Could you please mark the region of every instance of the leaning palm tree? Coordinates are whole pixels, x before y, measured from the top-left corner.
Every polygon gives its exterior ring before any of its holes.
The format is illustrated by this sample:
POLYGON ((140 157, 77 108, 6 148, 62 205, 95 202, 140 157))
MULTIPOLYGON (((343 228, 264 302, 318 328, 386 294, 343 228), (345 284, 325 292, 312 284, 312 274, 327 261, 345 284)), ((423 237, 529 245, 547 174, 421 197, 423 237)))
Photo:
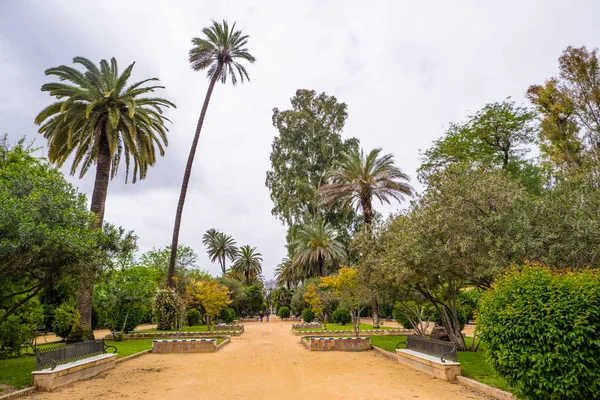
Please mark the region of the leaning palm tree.
MULTIPOLYGON (((165 122, 169 121, 163 114, 163 108, 176 107, 170 101, 148 95, 164 87, 146 84, 159 79, 151 78, 127 85, 135 63, 130 64, 120 75, 116 59, 101 60, 99 67, 86 58, 76 56, 72 61, 85 67, 83 71, 64 65, 46 70, 46 76, 56 76, 61 82, 45 83, 41 89, 59 100, 41 111, 34 120, 40 126, 39 132, 48 140, 49 148, 48 159, 61 167, 72 155, 73 161, 70 172, 73 176, 78 169, 81 179, 95 163, 95 180, 91 203, 91 211, 96 214, 94 228, 102 228, 109 180, 116 176, 123 159, 125 164, 125 182, 131 176, 133 183, 146 177, 149 166, 155 165, 157 153, 162 156, 168 143, 165 122)), ((93 273, 85 270, 81 275, 77 301, 84 338, 92 338, 91 321, 93 286, 93 273)))
POLYGON ((232 272, 237 275, 244 276, 245 284, 248 285, 258 280, 262 270, 262 255, 256 251, 256 247, 253 247, 246 245, 239 248, 238 257, 232 267, 232 272))
MULTIPOLYGON (((363 151, 355 150, 349 153, 342 153, 342 159, 328 174, 329 183, 320 187, 318 191, 321 196, 321 204, 331 206, 340 202, 344 208, 354 207, 363 211, 366 232, 371 233, 372 229, 373 213, 372 200, 375 196, 381 203, 385 202, 389 204, 391 198, 400 202, 414 193, 413 189, 407 182, 411 179, 398 168, 394 166, 392 154, 386 154, 380 157, 381 148, 375 148, 366 157, 363 151)), ((379 327, 378 306, 377 298, 373 297, 373 327, 379 327)))
POLYGON ((255 62, 255 57, 251 55, 245 47, 248 37, 235 28, 235 22, 230 28, 226 20, 220 24, 214 21, 212 26, 202 29, 205 37, 192 39, 193 46, 189 53, 189 58, 192 68, 196 71, 207 70, 207 77, 211 79, 201 111, 186 166, 176 213, 172 241, 172 249, 168 273, 168 284, 171 288, 175 286, 174 277, 180 228, 184 204, 194 159, 202 127, 212 93, 217 80, 225 84, 229 75, 232 85, 237 85, 238 79, 242 84, 245 79, 249 81, 249 76, 244 66, 240 61, 255 62))
POLYGON ((305 225, 299 229, 292 245, 294 253, 292 260, 292 267, 295 276, 303 280, 316 276, 324 276, 326 265, 333 266, 337 264, 345 262, 347 257, 344 246, 340 241, 336 240, 336 234, 332 227, 321 220, 317 220, 313 225, 305 225))
POLYGON ((285 257, 280 264, 276 267, 275 272, 276 282, 278 286, 284 286, 288 289, 297 284, 300 280, 295 276, 293 267, 291 259, 285 257))
POLYGON ((238 249, 235 241, 232 237, 212 229, 207 231, 203 237, 203 243, 207 248, 207 252, 212 263, 213 262, 218 261, 221 267, 223 275, 225 275, 227 271, 226 266, 226 259, 228 258, 233 262, 236 258, 238 253, 238 249))

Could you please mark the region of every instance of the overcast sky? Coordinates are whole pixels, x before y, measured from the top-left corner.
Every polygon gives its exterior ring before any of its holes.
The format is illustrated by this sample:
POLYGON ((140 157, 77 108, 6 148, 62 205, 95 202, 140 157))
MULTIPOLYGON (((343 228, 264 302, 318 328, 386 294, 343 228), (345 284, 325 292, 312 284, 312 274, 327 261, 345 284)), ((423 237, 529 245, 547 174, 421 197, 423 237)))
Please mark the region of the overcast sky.
MULTIPOLYGON (((249 37, 248 48, 258 61, 248 68, 252 82, 234 87, 218 85, 213 94, 198 148, 184 212, 180 242, 194 248, 201 258, 201 267, 217 275, 220 267, 210 263, 201 244, 201 234, 209 228, 216 228, 233 236, 239 245, 252 244, 264 255, 263 274, 269 279, 284 254, 286 228, 271 215, 272 203, 264 183, 273 139, 277 132, 271 124, 272 108, 286 109, 296 89, 311 89, 333 95, 347 104, 349 113, 343 137, 358 137, 366 150, 377 146, 395 155, 396 164, 415 179, 421 152, 442 134, 450 121, 459 121, 488 103, 511 96, 521 103, 527 87, 557 74, 557 59, 566 45, 598 47, 600 35, 599 1, 418 1, 182 1, 0 0, 0 132, 14 139, 24 136, 45 145, 33 122, 35 115, 52 100, 40 90, 46 68, 71 63, 73 56, 83 56, 95 61, 116 56, 121 69, 135 60, 132 81, 157 76, 166 88, 160 95, 176 103, 178 109, 167 112, 171 121, 168 151, 149 172, 146 181, 125 185, 123 174, 110 183, 106 208, 106 220, 137 232, 141 252, 170 244, 174 215, 185 163, 208 83, 204 74, 191 71, 187 58, 191 39, 214 19, 234 21, 249 37)), ((80 190, 91 197, 93 170, 84 180, 68 177, 80 190)), ((375 208, 387 215, 403 204, 375 208)))

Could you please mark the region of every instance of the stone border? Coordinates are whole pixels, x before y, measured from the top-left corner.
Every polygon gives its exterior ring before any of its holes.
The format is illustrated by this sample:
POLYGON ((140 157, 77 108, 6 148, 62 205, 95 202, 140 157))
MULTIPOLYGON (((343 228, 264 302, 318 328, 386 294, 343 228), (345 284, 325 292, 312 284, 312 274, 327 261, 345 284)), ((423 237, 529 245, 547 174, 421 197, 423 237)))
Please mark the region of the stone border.
MULTIPOLYGON (((327 330, 305 331, 300 331, 293 329, 294 335, 299 336, 308 336, 317 337, 322 336, 327 337, 333 335, 339 335, 354 336, 354 330, 327 330)), ((387 336, 392 335, 396 336, 413 334, 415 332, 411 329, 373 329, 369 330, 359 330, 359 336, 365 335, 374 336, 387 336)))
POLYGON ((240 324, 218 324, 213 327, 213 332, 216 331, 239 331, 244 332, 244 325, 240 324))
POLYGON ((134 359, 143 356, 141 355, 150 354, 152 351, 152 349, 147 349, 122 358, 116 360, 116 364, 120 364, 120 363, 134 359))
MULTIPOLYGON (((178 334, 177 332, 159 333, 132 333, 123 335, 123 340, 148 339, 157 339, 180 338, 184 337, 188 338, 200 338, 204 337, 209 338, 236 336, 240 336, 245 330, 239 331, 213 331, 191 332, 181 332, 178 334)), ((112 333, 105 336, 105 340, 114 340, 112 333)))
POLYGON ((384 357, 392 361, 398 362, 397 361, 397 356, 393 353, 379 347, 375 346, 372 345, 372 349, 384 357))
POLYGON ((0 395, 0 400, 10 400, 30 395, 36 392, 38 388, 34 387, 29 387, 3 395, 0 395))
POLYGON ((311 351, 330 351, 334 350, 341 351, 349 351, 353 352, 360 351, 366 351, 371 350, 371 344, 370 337, 320 337, 308 336, 301 339, 306 348, 311 351))
POLYGON ((292 330, 301 329, 311 329, 309 328, 323 329, 323 325, 320 323, 301 323, 299 324, 292 324, 292 330))
POLYGON ((226 337, 228 338, 221 343, 217 345, 217 352, 221 350, 224 346, 230 343, 231 341, 230 337, 226 337))
POLYGON ((516 400, 517 398, 513 394, 477 381, 463 376, 457 376, 458 383, 469 388, 493 398, 499 400, 516 400))

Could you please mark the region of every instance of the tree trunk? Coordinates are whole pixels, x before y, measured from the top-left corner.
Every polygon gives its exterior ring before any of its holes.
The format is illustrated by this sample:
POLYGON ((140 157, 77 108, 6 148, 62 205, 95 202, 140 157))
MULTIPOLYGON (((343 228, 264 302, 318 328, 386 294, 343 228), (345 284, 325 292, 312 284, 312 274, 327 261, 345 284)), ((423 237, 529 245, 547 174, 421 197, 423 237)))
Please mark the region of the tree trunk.
POLYGON ((188 158, 184 175, 179 199, 176 214, 172 240, 171 249, 171 254, 169 264, 167 286, 170 288, 175 288, 175 283, 174 279, 180 229, 183 210, 194 159, 202 128, 210 99, 216 82, 222 70, 222 63, 219 64, 211 79, 197 125, 194 138, 192 144, 188 158))
MULTIPOLYGON (((372 203, 371 198, 366 198, 361 200, 361 203, 363 210, 365 222, 365 227, 366 231, 369 236, 372 234, 372 228, 373 214, 372 203)), ((379 328, 379 305, 376 296, 373 296, 372 303, 372 310, 373 328, 379 328)))
POLYGON ((373 297, 372 303, 373 313, 372 317, 373 319, 373 328, 380 328, 379 311, 379 306, 378 301, 376 297, 373 297))
MULTIPOLYGON (((107 192, 110 176, 110 167, 111 157, 107 137, 102 132, 99 136, 98 155, 94 188, 92 196, 90 209, 97 217, 93 227, 96 229, 102 229, 107 192)), ((76 301, 76 307, 80 316, 79 323, 83 332, 83 340, 95 340, 92 328, 92 306, 94 283, 96 272, 93 266, 82 269, 79 279, 80 281, 76 301)))

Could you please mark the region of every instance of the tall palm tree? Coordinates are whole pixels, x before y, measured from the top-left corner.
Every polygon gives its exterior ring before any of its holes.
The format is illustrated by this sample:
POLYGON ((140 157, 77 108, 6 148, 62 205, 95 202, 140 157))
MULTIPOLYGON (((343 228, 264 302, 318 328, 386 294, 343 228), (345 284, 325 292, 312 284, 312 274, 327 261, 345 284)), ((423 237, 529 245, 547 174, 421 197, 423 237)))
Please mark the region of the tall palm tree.
POLYGON ((340 241, 336 240, 336 234, 332 227, 321 220, 317 220, 313 225, 305 225, 299 229, 292 245, 294 253, 292 260, 292 267, 295 276, 303 280, 315 276, 324 276, 325 268, 326 265, 334 266, 337 263, 342 263, 346 261, 347 256, 344 246, 340 241))
MULTIPOLYGON (((372 230, 373 213, 372 200, 374 196, 382 203, 390 203, 390 199, 394 199, 399 202, 412 195, 414 190, 407 182, 411 179, 398 168, 394 166, 392 154, 386 154, 380 157, 381 148, 372 149, 365 157, 363 150, 355 150, 349 153, 342 153, 342 159, 328 174, 329 183, 320 187, 318 191, 321 196, 321 203, 330 206, 341 201, 344 208, 354 207, 363 211, 366 231, 370 234, 372 230)), ((373 310, 373 327, 379 328, 379 319, 378 315, 379 307, 377 299, 374 295, 372 304, 373 310)))
MULTIPOLYGON (((86 174, 92 165, 96 163, 95 180, 90 209, 97 217, 93 228, 102 228, 109 180, 116 176, 123 158, 125 163, 125 181, 132 175, 133 183, 146 177, 148 168, 156 163, 157 153, 164 156, 164 148, 168 145, 166 124, 167 119, 163 114, 163 108, 176 107, 170 101, 149 95, 164 86, 146 84, 159 79, 151 78, 127 85, 135 63, 130 64, 120 75, 115 57, 109 61, 101 60, 99 67, 84 57, 75 57, 72 62, 84 66, 84 71, 63 65, 44 71, 47 76, 56 76, 61 82, 46 83, 40 89, 59 100, 41 111, 34 120, 40 126, 39 131, 49 142, 48 159, 60 167, 73 155, 73 161, 70 172, 73 176, 79 168, 80 179, 86 174)), ((93 286, 93 273, 85 271, 81 276, 77 300, 77 308, 80 314, 80 322, 85 338, 92 338, 91 321, 93 286)))
POLYGON ((203 236, 203 243, 207 248, 208 254, 212 262, 218 261, 221 267, 223 275, 225 275, 227 271, 226 266, 226 259, 229 258, 232 262, 237 258, 238 250, 235 240, 230 236, 210 228, 203 236))
POLYGON ((225 84, 229 75, 232 85, 237 85, 238 80, 243 83, 245 79, 249 81, 249 76, 244 66, 240 61, 255 62, 255 57, 251 55, 245 47, 248 37, 240 31, 235 29, 235 22, 230 28, 226 20, 220 24, 214 21, 212 26, 203 29, 205 38, 197 38, 192 39, 193 46, 189 53, 189 58, 192 68, 196 71, 207 70, 207 77, 211 79, 200 114, 185 170, 175 219, 172 241, 172 251, 169 265, 168 286, 172 288, 175 284, 174 277, 180 228, 183 210, 193 163, 202 127, 212 93, 217 80, 225 84))
POLYGON ((275 271, 276 283, 280 286, 284 286, 288 289, 297 284, 300 280, 295 276, 293 268, 291 259, 285 257, 280 264, 276 267, 275 271))
POLYGON ((256 247, 252 247, 246 244, 239 249, 238 257, 232 267, 232 271, 236 274, 244 275, 245 283, 247 286, 258 279, 262 271, 262 254, 257 252, 256 251, 256 247))

